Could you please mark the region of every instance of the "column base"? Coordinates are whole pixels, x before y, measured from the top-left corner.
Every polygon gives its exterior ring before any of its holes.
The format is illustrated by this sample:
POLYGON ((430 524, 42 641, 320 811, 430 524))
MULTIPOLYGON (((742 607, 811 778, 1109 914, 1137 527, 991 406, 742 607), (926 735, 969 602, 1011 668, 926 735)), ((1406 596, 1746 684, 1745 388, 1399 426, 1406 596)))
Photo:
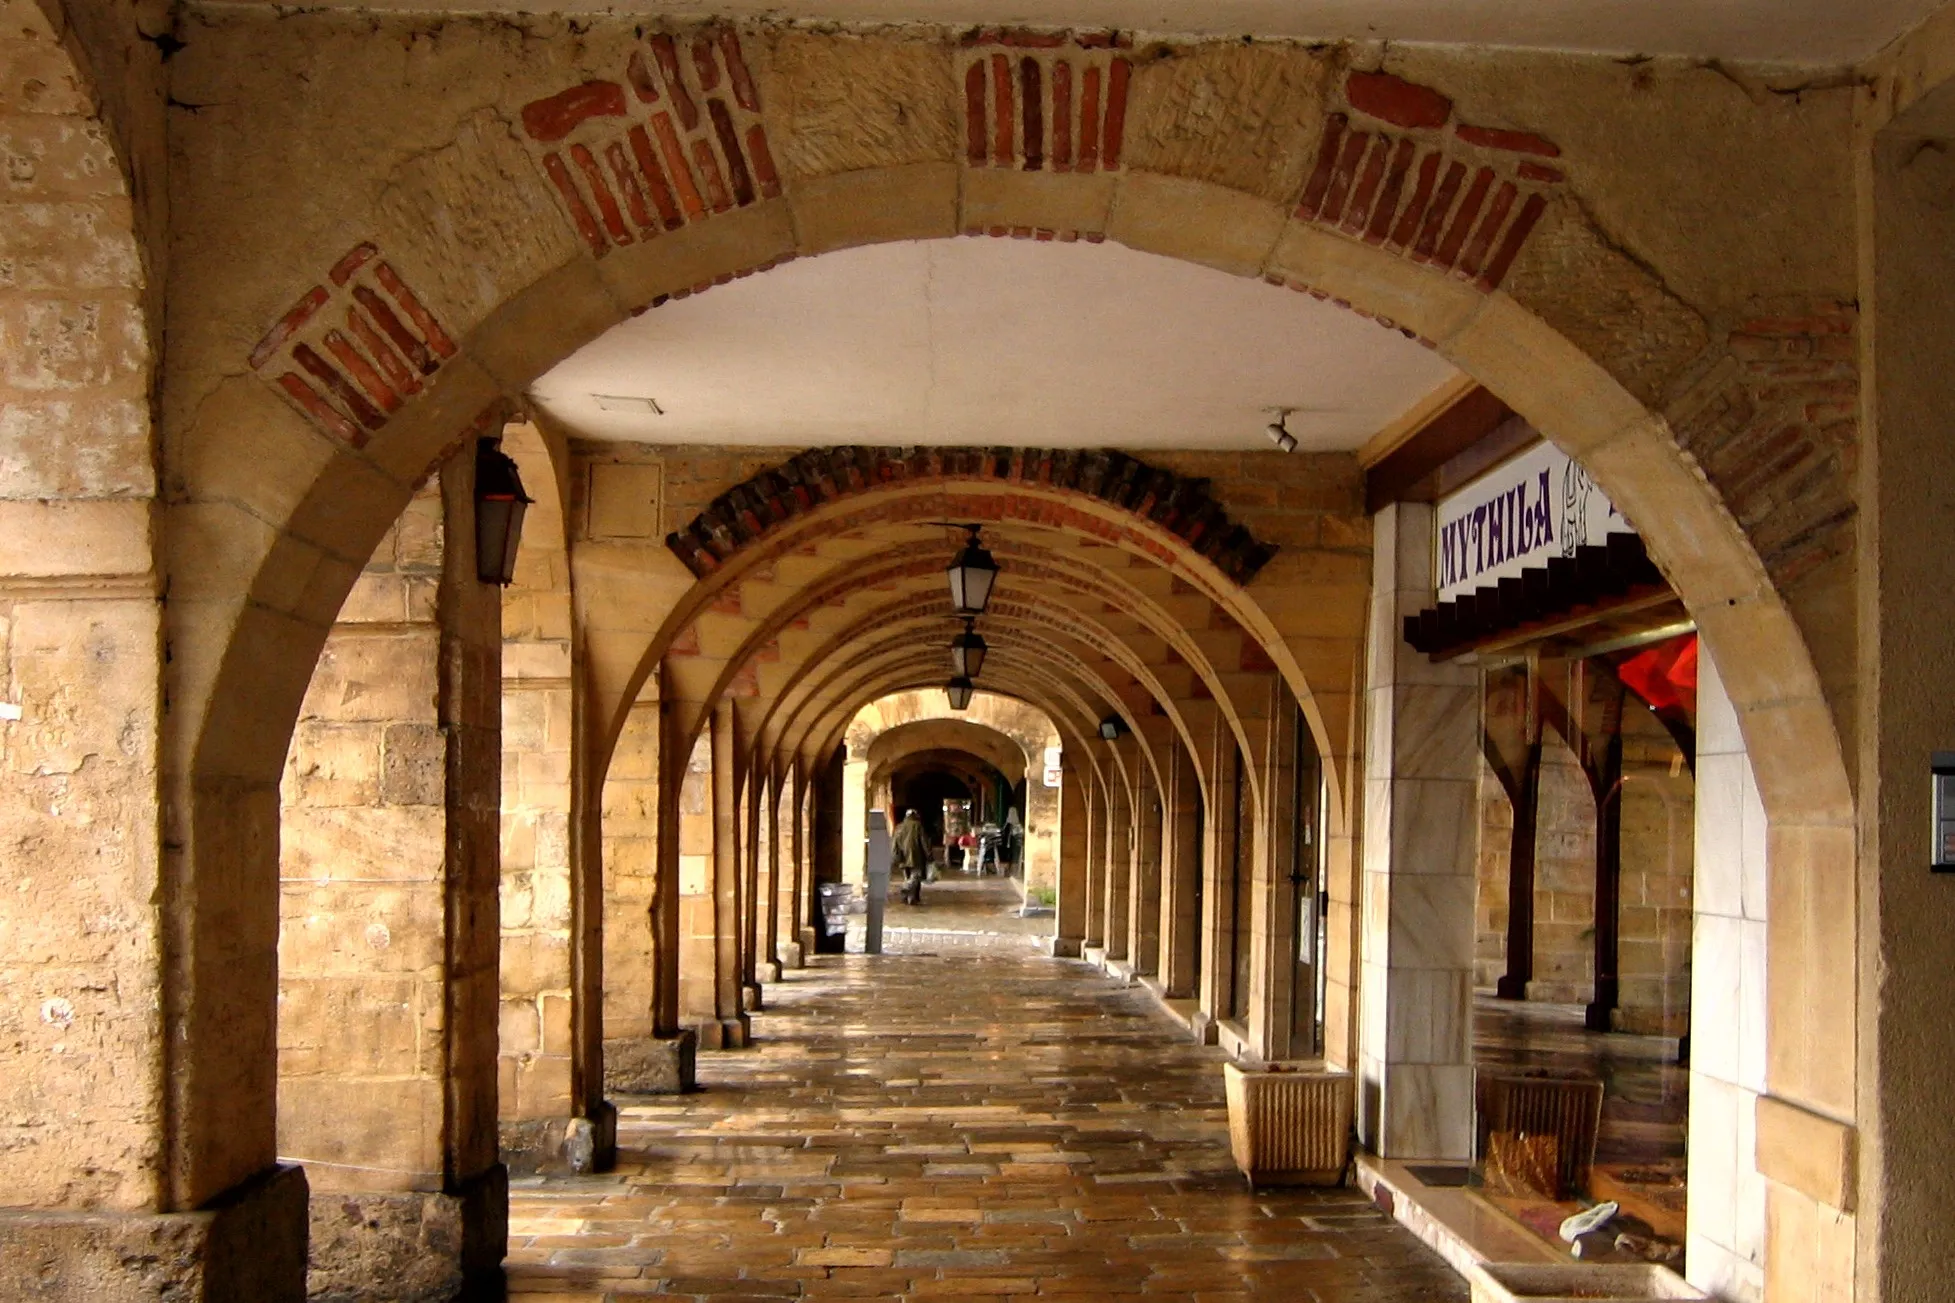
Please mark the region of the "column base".
POLYGON ((1527 998, 1527 979, 1503 974, 1496 982, 1495 994, 1498 999, 1524 1002, 1527 998))
POLYGON ((508 1171, 500 1163, 448 1192, 315 1193, 310 1200, 310 1303, 440 1303, 457 1298, 489 1297, 500 1285, 507 1244, 508 1171))
POLYGON ((0 1297, 48 1303, 153 1303, 161 1298, 189 1303, 305 1303, 307 1295, 307 1182, 301 1167, 279 1166, 230 1190, 203 1210, 187 1213, 78 1213, 24 1210, 0 1211, 0 1297))
POLYGON ((1082 954, 1082 942, 1077 938, 1055 937, 1050 942, 1052 956, 1060 958, 1080 958, 1082 954))
POLYGON ((779 961, 776 967, 776 975, 775 980, 779 980, 780 970, 798 970, 804 968, 806 951, 800 941, 781 941, 779 948, 779 961))
POLYGON ((742 1009, 746 1012, 759 1012, 764 1011, 764 994, 762 988, 758 982, 749 983, 743 982, 741 988, 742 1009))
POLYGON ((1110 959, 1105 962, 1105 970, 1109 976, 1126 985, 1134 985, 1138 978, 1133 963, 1123 959, 1110 959))
POLYGON ((616 1108, 607 1101, 600 1101, 589 1117, 547 1118, 500 1122, 498 1129, 499 1154, 510 1175, 525 1176, 542 1174, 577 1175, 610 1170, 616 1159, 616 1108))
POLYGON ((1104 969, 1106 961, 1106 949, 1103 944, 1095 943, 1088 943, 1081 946, 1080 956, 1083 960, 1097 968, 1104 969))
POLYGON ((695 1025, 699 1048, 705 1050, 723 1050, 744 1048, 752 1044, 751 1023, 745 1012, 733 1017, 703 1021, 695 1025))
POLYGON ((679 1094, 696 1089, 696 1056, 698 1036, 688 1028, 669 1036, 656 1036, 604 1042, 605 1084, 607 1092, 619 1094, 679 1094))

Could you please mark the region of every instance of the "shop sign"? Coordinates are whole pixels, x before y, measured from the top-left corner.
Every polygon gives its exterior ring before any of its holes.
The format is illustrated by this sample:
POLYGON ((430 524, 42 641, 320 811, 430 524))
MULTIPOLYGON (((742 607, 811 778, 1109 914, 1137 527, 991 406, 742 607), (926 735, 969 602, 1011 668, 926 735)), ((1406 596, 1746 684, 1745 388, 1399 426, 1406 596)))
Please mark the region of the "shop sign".
POLYGON ((1635 531, 1579 464, 1545 441, 1505 463, 1438 504, 1434 544, 1434 571, 1439 601, 1451 600, 1562 556, 1573 556, 1582 545, 1599 545, 1612 533, 1631 533, 1635 531))

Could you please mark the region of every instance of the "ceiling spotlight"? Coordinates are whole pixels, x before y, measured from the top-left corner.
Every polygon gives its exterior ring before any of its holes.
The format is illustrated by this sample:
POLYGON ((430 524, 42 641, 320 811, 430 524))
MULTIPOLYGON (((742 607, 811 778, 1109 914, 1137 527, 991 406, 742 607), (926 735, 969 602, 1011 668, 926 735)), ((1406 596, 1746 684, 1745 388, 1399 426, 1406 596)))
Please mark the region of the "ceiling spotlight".
POLYGON ((983 547, 979 537, 981 528, 980 524, 964 524, 970 535, 963 548, 946 571, 955 615, 967 617, 982 615, 988 603, 999 567, 989 552, 983 547))
POLYGON ((979 675, 988 651, 988 645, 983 637, 975 632, 973 619, 966 618, 964 632, 954 637, 950 646, 951 657, 954 673, 961 678, 975 679, 979 675))
POLYGON ((962 711, 968 707, 974 692, 974 685, 968 677, 959 676, 953 678, 946 686, 945 690, 949 707, 955 711, 962 711))
POLYGON ((1266 432, 1273 444, 1283 453, 1293 452, 1298 444, 1295 437, 1288 432, 1286 426, 1289 409, 1281 409, 1277 420, 1266 427, 1266 432))
POLYGON ((1124 718, 1117 713, 1111 713, 1099 722, 1099 736, 1108 741, 1115 741, 1131 731, 1124 718))

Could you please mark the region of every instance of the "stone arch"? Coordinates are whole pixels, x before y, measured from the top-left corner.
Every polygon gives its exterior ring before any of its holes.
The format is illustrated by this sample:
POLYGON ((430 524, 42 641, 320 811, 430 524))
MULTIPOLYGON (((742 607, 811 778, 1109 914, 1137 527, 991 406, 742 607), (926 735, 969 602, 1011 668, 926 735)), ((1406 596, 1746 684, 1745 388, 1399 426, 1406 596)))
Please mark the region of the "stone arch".
MULTIPOLYGON (((962 90, 951 71, 1015 47, 765 29, 749 43, 757 74, 732 81, 753 195, 697 212, 654 238, 617 235, 633 205, 556 178, 571 136, 626 128, 636 110, 623 88, 636 36, 608 25, 588 36, 592 61, 615 53, 615 97, 520 81, 507 108, 527 135, 468 148, 532 154, 539 166, 496 194, 411 172, 457 164, 437 149, 405 176, 430 197, 464 190, 494 218, 562 203, 565 225, 496 261, 489 289, 459 285, 422 209, 363 209, 376 179, 350 176, 343 211, 308 212, 250 256, 315 269, 280 302, 213 292, 211 313, 262 311, 259 364, 238 320, 184 322, 199 356, 185 363, 171 436, 184 491, 172 508, 171 812, 183 844, 185 955, 168 1005, 172 1042, 186 1047, 183 1188, 194 1203, 258 1169, 270 1148, 266 1108, 219 1109, 220 1096, 258 1101, 269 1070, 231 1065, 228 1046, 264 1042, 270 1003, 263 928, 232 927, 270 881, 266 803, 317 647, 362 561, 429 465, 499 399, 632 311, 786 259, 861 243, 977 232, 1030 238, 1099 238, 1324 295, 1427 340, 1588 466, 1615 502, 1644 526, 1653 553, 1725 659, 1768 809, 1784 828, 1824 831, 1823 859, 1851 863, 1851 798, 1842 745, 1811 651, 1786 601, 1808 535, 1837 548, 1840 521, 1749 536, 1720 491, 1745 498, 1706 442, 1740 446, 1751 423, 1706 415, 1745 395, 1697 312, 1607 247, 1567 190, 1585 160, 1528 129, 1481 126, 1442 93, 1404 81, 1343 78, 1344 61, 1374 53, 1196 45, 1144 63, 1077 36, 1033 58, 1046 75, 1061 56, 1133 79, 1125 132, 1097 129, 1096 171, 1022 171, 1033 159, 1007 113, 958 141, 962 90), (285 359, 363 291, 382 303, 429 366, 416 395, 373 424, 320 415, 283 384, 285 359), (1236 87, 1260 68, 1283 90, 1267 108, 1196 117, 1186 79, 1208 73, 1236 87), (1475 220, 1440 212, 1431 256, 1421 258, 1422 223, 1397 238, 1414 206, 1428 215, 1455 163, 1467 170, 1475 220), (877 100, 936 99, 891 149, 863 116, 877 100), (793 92, 817 71, 853 88, 823 112, 804 112, 793 92), (1568 271, 1592 253, 1620 282, 1599 287, 1568 271), (1609 335, 1584 323, 1620 320, 1623 298, 1646 309, 1609 335), (208 336, 243 344, 219 366, 208 336), (243 913, 215 903, 235 882, 243 913), (304 240, 331 241, 329 253, 301 256, 304 240), (1418 197, 1427 158, 1436 188, 1418 197)), ((1276 616, 1247 610, 1245 622, 1293 685, 1311 681, 1276 616)), ((608 709, 631 699, 632 670, 592 637, 608 709)), ((690 578, 676 561, 642 578, 661 610, 690 578)), ((1300 583, 1280 555, 1255 578, 1256 586, 1300 583)), ((441 77, 445 58, 483 58, 460 34, 427 68, 441 77)), ((1058 140, 1046 133, 1036 153, 1057 164, 1058 140)))

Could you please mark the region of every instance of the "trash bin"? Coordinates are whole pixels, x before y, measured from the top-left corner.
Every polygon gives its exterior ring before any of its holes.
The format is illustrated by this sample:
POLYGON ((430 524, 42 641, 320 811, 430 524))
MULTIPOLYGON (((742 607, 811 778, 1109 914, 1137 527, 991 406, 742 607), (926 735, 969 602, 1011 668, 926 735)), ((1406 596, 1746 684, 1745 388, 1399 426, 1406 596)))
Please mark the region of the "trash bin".
POLYGON ((826 954, 845 953, 849 917, 855 897, 853 885, 845 883, 817 883, 818 911, 821 931, 817 938, 817 952, 826 954))

